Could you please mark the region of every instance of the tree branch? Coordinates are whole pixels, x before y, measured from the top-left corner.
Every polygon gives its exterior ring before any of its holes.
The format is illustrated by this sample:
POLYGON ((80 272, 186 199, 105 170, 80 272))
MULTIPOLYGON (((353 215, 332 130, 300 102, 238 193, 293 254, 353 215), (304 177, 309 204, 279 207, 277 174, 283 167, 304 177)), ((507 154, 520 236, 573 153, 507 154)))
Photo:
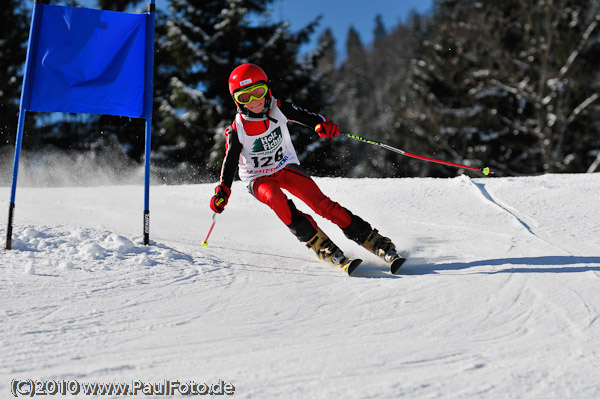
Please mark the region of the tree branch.
POLYGON ((581 50, 589 40, 593 31, 597 26, 600 21, 600 12, 594 18, 594 19, 588 26, 583 34, 580 42, 576 48, 572 51, 567 60, 564 66, 560 69, 559 74, 560 78, 564 77, 579 54, 581 50))

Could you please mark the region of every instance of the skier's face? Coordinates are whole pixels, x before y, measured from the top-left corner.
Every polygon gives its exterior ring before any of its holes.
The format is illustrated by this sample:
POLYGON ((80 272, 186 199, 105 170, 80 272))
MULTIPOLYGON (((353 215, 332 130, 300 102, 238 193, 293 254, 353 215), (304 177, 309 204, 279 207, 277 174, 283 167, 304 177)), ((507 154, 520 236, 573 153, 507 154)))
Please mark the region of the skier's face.
POLYGON ((251 112, 254 113, 261 113, 263 110, 265 106, 265 97, 264 97, 260 99, 255 99, 253 100, 249 103, 244 106, 251 112))

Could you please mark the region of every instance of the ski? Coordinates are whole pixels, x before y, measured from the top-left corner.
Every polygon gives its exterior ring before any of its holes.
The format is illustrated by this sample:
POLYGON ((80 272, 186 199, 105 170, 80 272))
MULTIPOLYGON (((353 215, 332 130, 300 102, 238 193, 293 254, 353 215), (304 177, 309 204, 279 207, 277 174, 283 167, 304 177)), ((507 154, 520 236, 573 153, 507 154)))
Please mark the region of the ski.
POLYGON ((340 263, 339 267, 343 270, 347 272, 350 277, 352 274, 356 269, 362 262, 362 260, 360 259, 353 259, 347 258, 342 262, 340 263))
POLYGON ((397 253, 395 249, 391 249, 389 252, 382 257, 390 266, 390 270, 393 275, 397 274, 399 270, 406 260, 406 259, 397 253))
POLYGON ((399 270, 406 260, 406 259, 398 255, 398 256, 394 258, 389 262, 391 273, 395 275, 397 274, 399 270))

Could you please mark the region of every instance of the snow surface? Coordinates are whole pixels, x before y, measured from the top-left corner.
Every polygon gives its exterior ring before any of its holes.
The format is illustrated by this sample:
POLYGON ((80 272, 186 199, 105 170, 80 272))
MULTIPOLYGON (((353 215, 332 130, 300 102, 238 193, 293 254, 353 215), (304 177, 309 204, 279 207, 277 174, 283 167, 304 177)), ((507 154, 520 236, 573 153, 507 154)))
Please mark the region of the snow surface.
MULTIPOLYGON (((335 267, 322 263, 296 240, 268 208, 252 198, 240 181, 235 183, 227 210, 218 217, 208 248, 199 246, 210 226, 212 214, 208 206, 214 184, 151 187, 151 246, 141 246, 143 191, 141 186, 60 187, 48 188, 20 187, 17 193, 13 250, 0 254, 0 397, 9 397, 11 380, 28 378, 104 382, 183 380, 212 383, 221 379, 235 386, 235 398, 600 398, 600 227, 599 174, 507 178, 397 179, 316 179, 323 191, 393 239, 408 258, 400 276, 390 276, 384 263, 344 237, 338 228, 317 216, 317 222, 349 256, 364 258, 358 277, 349 277, 335 267)), ((0 187, 0 209, 8 209, 9 187, 0 187)), ((0 229, 4 241, 6 225, 0 229)))

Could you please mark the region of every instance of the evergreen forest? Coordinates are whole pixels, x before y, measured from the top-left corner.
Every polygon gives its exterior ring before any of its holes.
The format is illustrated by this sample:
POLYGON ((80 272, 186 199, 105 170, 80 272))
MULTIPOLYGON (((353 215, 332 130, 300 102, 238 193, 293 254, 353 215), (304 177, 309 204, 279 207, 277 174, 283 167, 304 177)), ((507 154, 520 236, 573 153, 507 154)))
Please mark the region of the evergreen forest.
MULTIPOLYGON (((336 43, 330 30, 320 25, 318 11, 313 22, 295 32, 268 12, 274 0, 170 0, 169 9, 156 11, 155 68, 151 164, 154 175, 167 184, 217 181, 224 152, 224 130, 233 119, 236 111, 226 83, 233 67, 246 62, 259 64, 269 76, 274 97, 293 100, 297 105, 326 116, 340 125, 341 131, 373 139, 413 153, 479 168, 489 166, 496 176, 517 176, 550 173, 588 173, 600 171, 600 35, 600 0, 499 0, 492 2, 465 0, 437 0, 427 15, 414 12, 397 26, 384 26, 380 15, 373 22, 373 36, 366 41, 351 26, 346 34, 344 59, 335 51, 336 43), (318 45, 307 50, 310 41, 318 45)), ((22 145, 30 162, 44 162, 43 153, 70 159, 80 156, 93 157, 102 167, 120 170, 144 163, 144 120, 91 114, 55 114, 28 112, 22 145)), ((417 160, 342 136, 326 141, 305 127, 289 124, 294 143, 303 166, 317 176, 372 177, 450 177, 471 171, 417 160)), ((23 0, 4 0, 0 30, 0 163, 3 175, 11 173, 22 81, 31 14, 23 0)), ((143 0, 97 0, 97 8, 116 11, 146 9, 143 0)), ((76 0, 51 3, 78 6, 76 0)))

